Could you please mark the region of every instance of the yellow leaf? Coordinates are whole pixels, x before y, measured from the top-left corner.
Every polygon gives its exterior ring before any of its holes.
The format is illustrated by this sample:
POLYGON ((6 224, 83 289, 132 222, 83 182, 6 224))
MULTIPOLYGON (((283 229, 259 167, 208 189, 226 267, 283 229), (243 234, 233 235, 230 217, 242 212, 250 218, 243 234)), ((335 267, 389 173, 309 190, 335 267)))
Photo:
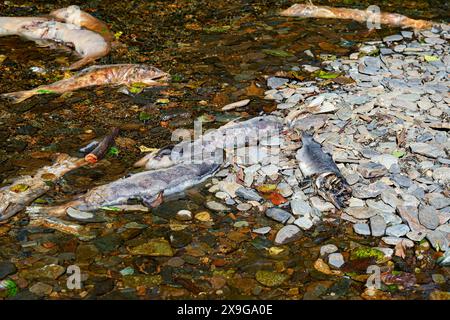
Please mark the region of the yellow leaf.
POLYGON ((139 150, 143 153, 154 152, 159 150, 160 149, 156 148, 147 147, 143 145, 141 145, 140 147, 139 145, 139 150))
POLYGON ((13 186, 9 189, 12 191, 16 193, 18 193, 26 191, 28 188, 29 190, 29 186, 24 184, 18 184, 13 186))

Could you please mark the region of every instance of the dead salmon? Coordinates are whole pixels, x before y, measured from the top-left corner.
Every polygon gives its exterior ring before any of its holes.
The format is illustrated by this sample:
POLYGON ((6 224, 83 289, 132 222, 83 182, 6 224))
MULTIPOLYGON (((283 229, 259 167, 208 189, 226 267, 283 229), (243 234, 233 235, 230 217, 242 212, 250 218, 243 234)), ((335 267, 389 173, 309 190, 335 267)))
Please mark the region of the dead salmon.
POLYGON ((36 213, 41 212, 56 216, 64 215, 66 211, 69 207, 79 210, 86 211, 92 211, 104 207, 108 207, 126 205, 129 200, 138 200, 143 202, 147 206, 153 207, 159 204, 163 198, 183 193, 187 189, 204 182, 216 172, 220 166, 220 164, 209 162, 205 162, 200 164, 178 164, 166 169, 140 172, 104 185, 94 188, 75 200, 60 206, 52 207, 30 207, 28 211, 36 213))
POLYGON ((114 39, 113 33, 109 30, 108 26, 104 22, 81 10, 79 6, 72 5, 65 8, 58 9, 50 12, 50 16, 51 16, 63 22, 73 24, 95 32, 99 34, 110 44, 114 39))
POLYGON ((357 21, 363 23, 369 21, 375 22, 378 21, 382 24, 405 27, 409 27, 417 29, 422 29, 431 28, 435 24, 431 21, 412 19, 406 16, 398 14, 385 12, 376 13, 369 10, 365 10, 345 8, 337 8, 326 6, 318 6, 310 4, 299 4, 301 3, 293 5, 289 8, 281 12, 280 15, 285 16, 309 18, 347 19, 357 21))
POLYGON ((303 175, 308 178, 312 178, 314 182, 314 186, 318 194, 326 200, 331 202, 336 208, 340 209, 345 205, 344 202, 351 194, 351 188, 341 173, 330 154, 323 151, 321 144, 320 144, 314 140, 313 136, 307 133, 302 133, 302 148, 297 151, 296 157, 298 161, 300 169, 303 175))
POLYGON ((111 46, 109 42, 101 35, 92 31, 84 29, 74 24, 60 22, 50 19, 42 17, 35 18, 27 17, 0 17, 0 36, 16 35, 37 42, 48 41, 52 41, 73 47, 76 52, 82 59, 69 66, 68 70, 73 70, 78 69, 106 55, 110 52, 111 46))
POLYGON ((130 86, 134 83, 140 83, 149 86, 164 85, 170 80, 170 76, 166 73, 154 67, 148 65, 128 64, 93 66, 80 71, 70 78, 58 81, 49 85, 43 85, 34 89, 3 94, 1 96, 16 103, 21 102, 35 95, 44 94, 60 94, 77 90, 77 89, 94 86, 110 85, 108 86, 126 85, 130 86))
POLYGON ((237 122, 233 121, 215 130, 208 131, 199 137, 192 141, 189 139, 172 146, 167 147, 150 153, 135 163, 135 167, 144 167, 148 170, 165 168, 177 163, 209 160, 218 161, 223 160, 223 153, 231 149, 257 145, 262 140, 266 140, 277 136, 281 133, 283 125, 282 119, 275 116, 260 116, 245 121, 237 122))

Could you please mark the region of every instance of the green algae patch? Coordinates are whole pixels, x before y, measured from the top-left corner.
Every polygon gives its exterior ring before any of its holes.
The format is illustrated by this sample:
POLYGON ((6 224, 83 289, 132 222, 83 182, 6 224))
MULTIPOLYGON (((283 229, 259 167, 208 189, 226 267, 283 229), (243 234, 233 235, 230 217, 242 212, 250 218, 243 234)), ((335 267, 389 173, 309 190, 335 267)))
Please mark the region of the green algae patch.
POLYGON ((148 242, 137 246, 129 250, 131 254, 135 255, 156 256, 173 256, 173 251, 170 245, 167 240, 163 239, 153 239, 148 242))
POLYGON ((161 275, 126 275, 121 279, 123 279, 123 283, 125 287, 135 288, 139 286, 152 287, 160 285, 162 283, 162 279, 161 275))
POLYGON ((260 270, 256 272, 256 279, 257 281, 265 286, 272 287, 278 286, 280 285, 289 278, 289 276, 285 274, 271 271, 260 270))
POLYGON ((384 253, 379 250, 374 248, 366 247, 361 247, 352 251, 350 258, 352 260, 366 259, 371 258, 375 258, 377 262, 378 261, 382 261, 384 258, 384 253))

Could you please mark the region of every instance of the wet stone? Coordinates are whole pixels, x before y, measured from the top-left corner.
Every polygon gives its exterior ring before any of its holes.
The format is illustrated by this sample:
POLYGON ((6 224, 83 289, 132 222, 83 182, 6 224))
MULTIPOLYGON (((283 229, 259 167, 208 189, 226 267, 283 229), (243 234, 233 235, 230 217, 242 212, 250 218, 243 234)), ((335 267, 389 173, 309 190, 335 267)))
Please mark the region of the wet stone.
POLYGON ((282 209, 278 208, 270 208, 266 210, 266 216, 276 221, 284 224, 285 223, 291 218, 293 218, 293 216, 288 212, 282 209))
POLYGON ((255 191, 251 189, 241 187, 236 190, 236 194, 237 196, 246 200, 253 201, 257 201, 259 202, 264 199, 255 191))
POLYGON ((99 251, 95 245, 89 244, 82 244, 77 247, 76 256, 77 261, 84 262, 88 262, 93 260, 99 255, 99 251))
POLYGON ((271 227, 267 226, 268 227, 263 227, 255 229, 252 230, 253 234, 254 233, 263 235, 269 233, 271 231, 271 227))
POLYGON ((297 216, 308 216, 311 214, 312 210, 311 206, 305 201, 297 198, 291 200, 290 204, 292 211, 293 214, 297 216))
POLYGON ((383 40, 385 42, 397 42, 403 40, 403 36, 399 34, 395 35, 393 35, 384 37, 383 40))
POLYGON ((192 220, 192 212, 188 210, 179 210, 176 215, 176 219, 182 221, 187 221, 192 220))
POLYGON ((120 235, 116 233, 115 233, 108 235, 92 240, 93 244, 98 248, 100 252, 105 253, 111 252, 118 248, 122 243, 122 239, 120 235))
POLYGON ((226 206, 221 203, 214 201, 209 201, 206 203, 206 207, 211 210, 219 212, 229 211, 231 210, 230 208, 226 206))
POLYGON ((9 275, 14 274, 17 270, 15 264, 12 263, 8 261, 1 261, 0 264, 0 280, 8 276, 9 275))
POLYGON ((170 234, 170 243, 172 247, 177 248, 181 248, 186 246, 190 243, 192 242, 192 234, 182 231, 177 231, 179 232, 174 232, 170 234))
POLYGON ((52 286, 42 282, 38 282, 31 286, 29 290, 34 294, 41 297, 44 296, 48 295, 53 291, 53 287, 52 286))
POLYGON ((302 232, 301 229, 294 225, 287 225, 285 226, 279 230, 276 236, 275 241, 276 244, 286 244, 294 241, 298 239, 302 236, 302 232))
POLYGON ((338 247, 336 245, 332 244, 328 244, 323 246, 320 248, 320 255, 323 256, 327 254, 330 254, 335 252, 338 251, 338 247))
POLYGON ((129 249, 130 253, 134 255, 159 256, 173 256, 173 251, 170 245, 166 240, 162 239, 153 239, 145 243, 129 249))
POLYGON ((340 253, 331 253, 328 258, 328 264, 333 267, 335 268, 339 268, 344 265, 345 262, 342 254, 340 253))
POLYGON ((309 230, 313 226, 313 222, 309 218, 305 217, 300 217, 294 221, 294 224, 301 228, 301 229, 305 230, 309 230))

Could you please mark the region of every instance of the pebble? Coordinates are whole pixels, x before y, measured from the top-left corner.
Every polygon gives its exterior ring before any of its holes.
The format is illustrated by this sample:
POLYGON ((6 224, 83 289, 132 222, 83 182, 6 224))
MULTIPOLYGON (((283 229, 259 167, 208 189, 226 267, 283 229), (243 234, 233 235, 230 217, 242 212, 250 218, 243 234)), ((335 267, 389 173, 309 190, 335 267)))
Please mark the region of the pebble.
POLYGON ((311 214, 312 210, 311 206, 305 201, 301 199, 295 198, 290 201, 290 205, 292 210, 292 213, 297 216, 308 216, 311 214))
POLYGON ((263 227, 255 229, 252 230, 253 233, 264 235, 270 232, 271 231, 271 227, 267 226, 268 227, 263 227))
POLYGON ((285 78, 271 77, 269 77, 267 81, 267 86, 272 89, 276 89, 282 86, 288 82, 289 80, 285 78))
POLYGON ((301 218, 297 218, 293 223, 299 227, 304 230, 308 230, 312 228, 313 224, 313 222, 307 217, 299 217, 301 218))
POLYGON ((349 207, 344 210, 346 213, 356 218, 357 219, 367 219, 372 217, 378 214, 378 211, 375 210, 367 207, 349 207))
POLYGON ((375 215, 370 218, 370 224, 371 232, 372 236, 378 236, 376 237, 383 236, 385 233, 386 227, 386 223, 383 217, 379 215, 375 215))
POLYGON ((274 207, 275 208, 270 208, 266 210, 266 216, 276 221, 284 224, 285 223, 291 218, 293 218, 293 216, 288 212, 282 209, 274 207))
POLYGON ((279 230, 275 238, 275 244, 276 244, 280 245, 289 243, 299 239, 302 235, 302 233, 301 229, 294 225, 286 225, 279 230))
POLYGON ((426 237, 426 233, 425 232, 415 231, 411 231, 407 233, 406 236, 408 239, 419 242, 420 241, 421 241, 426 237))
POLYGON ((417 143, 412 143, 410 146, 412 152, 432 158, 445 157, 445 152, 437 147, 428 143, 416 142, 417 143))
POLYGON ((353 225, 353 230, 354 228, 355 233, 362 235, 371 235, 371 232, 368 224, 362 223, 357 223, 353 225))
POLYGON ((332 244, 328 244, 323 246, 320 248, 320 255, 322 256, 333 253, 338 251, 338 247, 336 245, 332 244))
POLYGON ((188 210, 181 210, 177 212, 176 217, 178 220, 183 221, 187 221, 192 220, 192 212, 188 210))
POLYGON ((435 209, 431 206, 421 206, 419 207, 418 218, 420 223, 425 227, 432 230, 436 229, 440 224, 438 215, 437 214, 436 209, 435 209))
POLYGON ((231 210, 230 208, 226 206, 221 203, 214 201, 209 201, 206 203, 206 207, 211 210, 219 212, 229 211, 231 210))
POLYGON ((81 211, 70 207, 66 210, 67 215, 74 219, 79 220, 84 220, 91 219, 95 216, 92 213, 88 212, 81 211))
POLYGON ((341 253, 331 253, 328 258, 328 264, 333 267, 335 268, 339 268, 343 266, 345 263, 343 256, 341 253))
POLYGON ((407 225, 403 224, 400 224, 392 226, 386 228, 386 235, 396 237, 401 237, 406 235, 410 230, 410 229, 407 225))
POLYGON ((403 40, 403 36, 399 34, 395 35, 393 35, 384 37, 383 40, 385 42, 397 42, 403 40))
POLYGON ((236 195, 237 196, 246 200, 253 201, 257 201, 259 202, 263 200, 263 199, 257 192, 253 190, 248 188, 241 187, 235 191, 236 195))
POLYGON ((252 205, 248 203, 242 203, 238 205, 237 208, 239 211, 243 211, 244 212, 250 210, 252 207, 252 205))
POLYGON ((383 237, 382 240, 385 243, 389 245, 394 245, 394 246, 401 242, 407 247, 410 248, 414 247, 414 242, 410 240, 403 238, 395 237, 389 236, 391 237, 383 237))
POLYGON ((384 176, 388 171, 387 170, 385 166, 381 164, 372 162, 367 162, 369 163, 364 163, 359 165, 357 169, 357 170, 363 177, 367 179, 384 176))
POLYGON ((375 156, 371 158, 371 161, 378 163, 382 165, 389 170, 390 169, 392 165, 397 165, 398 163, 398 158, 394 156, 387 154, 383 154, 381 155, 375 156))
POLYGON ((430 243, 432 247, 436 250, 446 251, 448 249, 449 245, 448 241, 444 233, 440 231, 436 230, 427 233, 426 237, 427 239, 430 243))
POLYGON ((330 211, 335 209, 334 205, 329 202, 327 202, 318 197, 312 197, 310 200, 312 206, 321 212, 325 212, 330 211))
POLYGON ((29 291, 38 296, 41 297, 45 296, 50 295, 53 290, 53 288, 52 286, 42 282, 37 282, 29 288, 29 291))

